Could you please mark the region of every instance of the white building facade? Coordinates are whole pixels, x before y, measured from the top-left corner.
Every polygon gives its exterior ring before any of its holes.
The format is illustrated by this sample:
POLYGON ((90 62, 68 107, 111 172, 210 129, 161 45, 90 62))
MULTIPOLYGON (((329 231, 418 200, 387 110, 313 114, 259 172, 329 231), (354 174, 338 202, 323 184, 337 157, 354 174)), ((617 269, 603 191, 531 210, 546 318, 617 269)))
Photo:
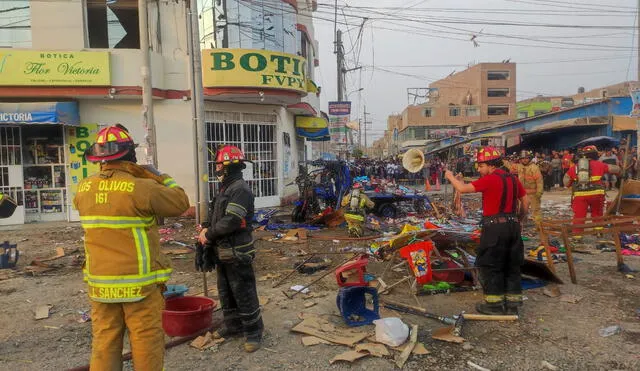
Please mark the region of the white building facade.
MULTIPOLYGON (((75 220, 79 217, 71 205, 77 183, 96 170, 96 166, 84 161, 82 155, 100 127, 120 123, 126 126, 140 145, 138 159, 145 158, 145 130, 142 126, 142 57, 138 27, 138 0, 78 0, 56 1, 3 0, 0 5, 3 16, 0 20, 0 191, 18 200, 19 208, 11 219, 0 220, 0 224, 75 220)), ((262 3, 267 10, 279 6, 282 12, 271 17, 276 23, 265 28, 277 27, 290 36, 293 15, 294 36, 276 40, 268 36, 269 43, 248 45, 242 37, 246 30, 228 28, 225 44, 218 42, 202 52, 202 61, 212 67, 212 52, 222 51, 239 57, 253 50, 258 54, 245 58, 250 65, 242 81, 219 80, 217 71, 204 70, 202 78, 205 85, 205 130, 208 149, 205 158, 211 162, 213 149, 220 144, 238 144, 255 163, 245 173, 257 196, 257 206, 276 206, 296 193, 295 187, 285 187, 297 174, 297 164, 307 144, 296 135, 296 116, 317 116, 319 101, 308 71, 302 69, 301 64, 309 65, 297 31, 304 29, 298 19, 306 18, 311 25, 312 2, 272 1, 262 3), (283 72, 286 60, 298 67, 300 76, 295 75, 293 69, 283 72), (267 79, 274 87, 251 82, 251 74, 255 74, 258 82, 267 79), (259 70, 264 59, 272 64, 259 70), (278 50, 263 49, 263 44, 278 50)), ((195 174, 194 137, 188 26, 188 0, 172 1, 149 1, 147 5, 151 59, 151 76, 159 169, 172 175, 187 192, 192 202, 196 199, 196 181, 215 193, 214 177, 195 174)), ((246 2, 253 18, 257 1, 237 1, 238 8, 246 2)), ((312 40, 313 27, 306 27, 308 39, 312 40)), ((248 9, 242 8, 238 16, 246 17, 248 9)), ((226 0, 227 10, 234 1, 226 0)), ((310 53, 316 50, 314 41, 310 53)))

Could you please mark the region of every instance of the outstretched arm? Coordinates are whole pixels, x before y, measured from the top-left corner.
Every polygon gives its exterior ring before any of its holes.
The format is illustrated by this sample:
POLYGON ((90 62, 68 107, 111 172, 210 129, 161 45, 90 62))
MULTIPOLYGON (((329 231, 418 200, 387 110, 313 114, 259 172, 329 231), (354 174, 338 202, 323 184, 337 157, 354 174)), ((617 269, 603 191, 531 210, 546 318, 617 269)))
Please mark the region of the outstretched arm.
POLYGON ((458 180, 455 176, 450 170, 446 170, 445 173, 445 178, 451 183, 455 190, 461 193, 472 193, 476 192, 476 191, 475 187, 471 184, 467 184, 463 182, 465 181, 458 180))

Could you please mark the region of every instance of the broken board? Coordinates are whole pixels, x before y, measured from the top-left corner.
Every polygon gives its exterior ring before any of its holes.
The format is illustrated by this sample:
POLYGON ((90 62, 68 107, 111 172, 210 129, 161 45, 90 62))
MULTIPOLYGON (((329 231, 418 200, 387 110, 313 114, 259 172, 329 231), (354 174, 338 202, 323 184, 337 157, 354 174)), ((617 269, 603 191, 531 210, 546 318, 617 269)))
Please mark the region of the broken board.
POLYGON ((361 344, 357 344, 355 348, 356 352, 364 352, 376 357, 380 357, 389 356, 390 353, 384 344, 376 343, 363 343, 361 344))
POLYGON ((447 342, 458 343, 464 343, 464 338, 457 336, 453 335, 453 331, 454 327, 452 326, 441 328, 433 331, 432 336, 433 339, 447 342))
POLYGON ((337 355, 331 359, 329 363, 332 364, 338 361, 346 361, 350 363, 358 359, 365 357, 369 355, 369 353, 362 353, 352 350, 342 353, 337 355))
POLYGON ((346 345, 352 347, 357 343, 369 336, 369 333, 347 328, 341 328, 337 327, 326 320, 317 316, 313 316, 305 315, 304 320, 292 328, 292 331, 313 336, 338 344, 346 345))

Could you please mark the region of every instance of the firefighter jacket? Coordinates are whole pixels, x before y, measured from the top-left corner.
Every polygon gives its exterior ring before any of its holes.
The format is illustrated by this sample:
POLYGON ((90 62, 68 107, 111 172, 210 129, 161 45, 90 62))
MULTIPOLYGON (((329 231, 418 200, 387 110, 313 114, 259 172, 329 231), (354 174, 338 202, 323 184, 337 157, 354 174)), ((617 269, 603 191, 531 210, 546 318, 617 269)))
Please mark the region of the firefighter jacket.
POLYGON ((85 264, 83 268, 84 278, 89 286, 89 297, 95 301, 108 303, 113 302, 133 302, 141 300, 154 290, 158 285, 167 281, 171 275, 170 261, 160 252, 159 235, 155 217, 166 217, 179 216, 189 208, 189 200, 184 191, 167 175, 156 175, 143 167, 127 161, 116 161, 101 165, 100 172, 81 181, 78 186, 78 190, 73 202, 80 215, 80 219, 85 233, 85 264))
POLYGON ((355 196, 354 190, 352 192, 344 197, 341 202, 341 207, 347 207, 347 213, 351 214, 355 214, 362 215, 366 214, 366 209, 371 209, 376 205, 363 191, 359 191, 357 196, 355 196), (358 208, 354 209, 350 207, 352 197, 356 197, 360 198, 357 202, 357 207, 358 208))
POLYGON ((543 178, 541 172, 539 168, 536 164, 531 163, 526 166, 522 164, 517 164, 514 172, 518 174, 519 179, 523 185, 525 189, 527 194, 535 194, 542 195, 544 186, 543 178))
POLYGON ((234 255, 254 255, 252 231, 251 222, 254 216, 254 196, 248 185, 242 178, 242 173, 234 173, 226 176, 223 181, 219 191, 212 203, 213 206, 209 216, 208 228, 206 234, 206 238, 215 246, 234 249, 234 255))

